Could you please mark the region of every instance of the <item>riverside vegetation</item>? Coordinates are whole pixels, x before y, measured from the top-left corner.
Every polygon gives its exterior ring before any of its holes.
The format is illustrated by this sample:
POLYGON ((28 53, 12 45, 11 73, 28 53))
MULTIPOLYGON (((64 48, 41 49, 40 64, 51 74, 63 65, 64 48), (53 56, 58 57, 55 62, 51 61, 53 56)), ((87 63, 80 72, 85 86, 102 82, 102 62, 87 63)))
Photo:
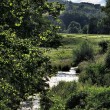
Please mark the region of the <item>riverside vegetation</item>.
POLYGON ((100 46, 101 42, 103 42, 101 43, 106 42, 104 43, 109 42, 110 38, 109 35, 96 35, 88 34, 90 35, 84 34, 61 34, 59 35, 63 36, 62 42, 62 46, 61 46, 57 49, 49 49, 44 53, 50 57, 53 67, 63 70, 65 70, 67 66, 67 69, 74 65, 75 65, 76 62, 75 61, 78 56, 76 55, 78 55, 77 50, 79 50, 83 52, 84 54, 84 48, 80 45, 84 45, 83 44, 84 43, 85 49, 85 52, 87 48, 88 49, 86 45, 85 44, 90 45, 88 46, 92 49, 88 51, 93 51, 91 52, 93 53, 89 52, 92 56, 93 58, 93 55, 96 57, 100 56, 98 57, 102 58, 100 57, 104 55, 102 54, 101 54, 103 50, 102 51, 103 47, 102 45, 102 47, 100 46), (80 48, 81 46, 82 50, 80 48), (87 43, 85 43, 83 42, 85 42, 87 43))
MULTIPOLYGON (((72 61, 72 65, 76 65, 77 64, 79 68, 78 73, 79 71, 79 81, 78 83, 72 82, 68 83, 62 82, 57 86, 48 92, 48 96, 49 96, 52 102, 51 105, 50 110, 110 110, 110 81, 110 38, 105 35, 89 35, 91 36, 86 35, 86 38, 84 34, 84 37, 82 36, 79 37, 78 41, 80 41, 82 37, 83 37, 85 41, 79 45, 79 49, 78 46, 78 44, 76 50, 75 48, 71 49, 73 50, 73 54, 71 54, 71 59, 72 57, 73 55, 73 59, 70 60, 72 61), (87 46, 83 45, 86 44, 87 46), (84 51, 81 50, 85 49, 84 50, 84 51), (68 96, 66 95, 67 93, 68 95, 68 96)), ((104 9, 106 13, 107 16, 105 24, 107 23, 107 27, 109 28, 110 26, 110 10, 109 12, 110 6, 110 0, 107 0, 106 2, 106 6, 104 9)), ((71 35, 72 38, 75 35, 71 35)), ((95 27, 92 28, 95 29, 95 27)), ((76 34, 75 37, 77 36, 76 34)))
MULTIPOLYGON (((57 18, 62 12, 63 14, 64 5, 57 2, 48 2, 48 0, 1 0, 0 5, 0 68, 0 110, 17 110, 20 106, 20 102, 27 100, 29 96, 33 96, 35 94, 39 94, 41 99, 40 102, 41 106, 41 110, 110 110, 110 81, 109 83, 110 77, 110 35, 99 35, 95 33, 106 34, 110 34, 110 0, 107 0, 106 6, 103 9, 105 13, 104 20, 102 17, 100 22, 97 23, 98 27, 102 27, 100 31, 95 31, 99 28, 96 29, 94 24, 95 22, 94 18, 90 20, 89 29, 84 23, 84 33, 88 33, 87 34, 58 34, 59 27, 59 23, 57 18), (76 71, 79 73, 79 82, 67 82, 69 83, 62 82, 57 86, 50 90, 49 86, 46 82, 48 81, 48 77, 54 75, 56 70, 68 70, 72 66, 76 66, 76 65, 80 68, 76 71), (92 32, 90 32, 90 29, 94 29, 92 32), (89 32, 93 35, 87 35, 89 32), (52 19, 50 22, 48 18, 52 19), (99 33, 103 30, 103 33, 99 33)), ((79 24, 74 22, 73 19, 63 31, 64 32, 71 32, 70 29, 76 29, 77 27, 73 28, 72 26, 77 26, 82 29, 79 24)), ((81 7, 86 8, 84 6, 78 7, 75 8, 81 10, 81 7)), ((95 5, 88 4, 89 6, 93 6, 93 10, 95 5)), ((70 13, 75 7, 71 9, 70 8, 70 13)), ((73 13, 75 18, 76 13, 73 13)), ((102 8, 98 6, 100 10, 102 8)), ((77 31, 79 33, 82 31, 77 31)), ((87 10, 88 5, 86 9, 87 10)))
POLYGON ((78 83, 74 82, 60 82, 58 86, 54 87, 48 92, 48 96, 51 101, 50 106, 50 110, 99 110, 109 110, 110 108, 109 104, 110 102, 110 94, 109 96, 110 88, 110 61, 110 53, 109 49, 110 37, 109 35, 94 35, 74 34, 61 34, 63 37, 63 41, 62 39, 63 46, 59 47, 57 50, 51 49, 49 55, 50 57, 53 65, 55 68, 63 70, 67 70, 72 66, 76 66, 76 65, 80 68, 77 70, 79 73, 79 81, 78 83), (57 55, 61 54, 60 55, 60 56, 57 55))

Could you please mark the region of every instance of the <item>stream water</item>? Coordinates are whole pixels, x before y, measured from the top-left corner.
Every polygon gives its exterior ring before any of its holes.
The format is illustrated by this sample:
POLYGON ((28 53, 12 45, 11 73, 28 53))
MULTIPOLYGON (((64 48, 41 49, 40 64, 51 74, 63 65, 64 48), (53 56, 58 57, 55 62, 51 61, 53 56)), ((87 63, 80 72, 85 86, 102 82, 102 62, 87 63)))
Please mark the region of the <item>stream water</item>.
MULTIPOLYGON (((76 72, 76 68, 78 67, 71 67, 69 71, 58 71, 58 74, 57 72, 56 76, 51 77, 47 83, 49 83, 50 88, 52 88, 54 86, 58 85, 59 82, 62 81, 68 82, 73 81, 78 81, 78 76, 76 72)), ((39 110, 40 108, 40 102, 39 101, 40 97, 37 95, 32 98, 34 99, 30 101, 22 102, 21 106, 22 105, 21 109, 18 110, 39 110)))
POLYGON ((59 82, 62 81, 68 82, 73 81, 78 81, 78 77, 76 71, 75 71, 77 67, 73 67, 69 69, 71 70, 67 72, 68 71, 58 71, 58 75, 57 73, 56 76, 51 77, 49 81, 48 82, 51 89, 52 87, 58 85, 59 82))

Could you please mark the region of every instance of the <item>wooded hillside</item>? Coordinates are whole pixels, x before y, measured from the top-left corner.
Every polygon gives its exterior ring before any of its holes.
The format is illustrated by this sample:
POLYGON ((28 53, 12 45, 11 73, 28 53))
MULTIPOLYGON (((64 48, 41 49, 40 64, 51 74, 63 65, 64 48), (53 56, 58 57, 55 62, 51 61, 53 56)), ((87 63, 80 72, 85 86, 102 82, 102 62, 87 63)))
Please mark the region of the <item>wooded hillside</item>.
POLYGON ((61 23, 60 24, 61 28, 60 32, 67 33, 81 33, 88 34, 86 33, 95 34, 107 34, 110 32, 106 31, 106 32, 104 31, 108 28, 107 27, 105 24, 105 20, 106 14, 102 10, 103 7, 99 4, 86 3, 84 2, 78 3, 74 3, 70 1, 64 0, 49 0, 49 2, 57 2, 62 3, 65 7, 65 11, 63 11, 59 17, 61 19, 61 23), (79 27, 78 28, 75 24, 74 28, 71 24, 73 21, 77 23, 78 23, 79 27))

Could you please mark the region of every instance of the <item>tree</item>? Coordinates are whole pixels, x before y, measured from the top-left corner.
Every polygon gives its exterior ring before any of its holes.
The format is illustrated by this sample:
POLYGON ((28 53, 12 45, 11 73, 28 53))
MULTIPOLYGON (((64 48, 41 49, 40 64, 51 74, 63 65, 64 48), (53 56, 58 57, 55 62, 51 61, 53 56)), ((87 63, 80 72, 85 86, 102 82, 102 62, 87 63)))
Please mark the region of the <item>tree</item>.
POLYGON ((89 33, 92 34, 97 34, 97 23, 98 19, 96 18, 91 18, 89 24, 89 33))
POLYGON ((80 33, 81 32, 81 28, 80 24, 74 21, 73 21, 69 24, 68 29, 68 33, 80 33))
POLYGON ((85 25, 82 30, 83 30, 84 35, 85 34, 88 34, 88 30, 89 26, 87 25, 85 25))
MULTIPOLYGON (((0 89, 1 87, 0 94, 0 109, 5 110, 15 110, 19 107, 20 101, 26 100, 29 95, 33 95, 35 93, 41 93, 45 92, 48 86, 45 82, 47 81, 47 76, 52 75, 52 71, 49 58, 43 55, 43 51, 40 48, 41 44, 45 43, 43 41, 48 42, 48 46, 52 46, 51 44, 55 39, 55 37, 57 42, 59 38, 60 38, 56 32, 57 32, 57 27, 52 25, 48 23, 46 19, 44 19, 44 14, 47 13, 52 16, 56 18, 60 13, 60 9, 64 6, 58 3, 48 3, 47 0, 36 0, 38 1, 32 0, 1 0, 0 5, 0 36, 0 89), (51 39, 50 41, 50 37, 51 35, 51 39)), ((55 46, 52 47, 58 47, 60 43, 59 43, 55 46)))
POLYGON ((110 0, 106 0, 106 5, 103 9, 105 12, 107 16, 105 21, 108 33, 109 35, 110 33, 110 0))

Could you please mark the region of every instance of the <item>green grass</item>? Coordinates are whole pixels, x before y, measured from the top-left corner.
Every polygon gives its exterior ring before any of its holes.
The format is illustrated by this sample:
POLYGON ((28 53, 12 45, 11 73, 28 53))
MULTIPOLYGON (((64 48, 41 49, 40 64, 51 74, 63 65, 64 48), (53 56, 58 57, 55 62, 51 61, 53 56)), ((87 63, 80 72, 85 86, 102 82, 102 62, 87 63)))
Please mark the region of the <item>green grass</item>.
POLYGON ((45 53, 46 55, 50 57, 52 64, 53 65, 57 66, 61 65, 62 66, 71 65, 73 62, 73 50, 74 50, 79 47, 79 46, 82 42, 86 40, 91 43, 94 49, 94 52, 97 56, 97 52, 98 53, 100 49, 98 45, 99 42, 104 40, 109 41, 110 41, 110 35, 93 35, 87 34, 89 35, 83 34, 66 34, 62 33, 64 34, 59 34, 63 36, 62 43, 64 44, 57 49, 51 49, 45 53))

